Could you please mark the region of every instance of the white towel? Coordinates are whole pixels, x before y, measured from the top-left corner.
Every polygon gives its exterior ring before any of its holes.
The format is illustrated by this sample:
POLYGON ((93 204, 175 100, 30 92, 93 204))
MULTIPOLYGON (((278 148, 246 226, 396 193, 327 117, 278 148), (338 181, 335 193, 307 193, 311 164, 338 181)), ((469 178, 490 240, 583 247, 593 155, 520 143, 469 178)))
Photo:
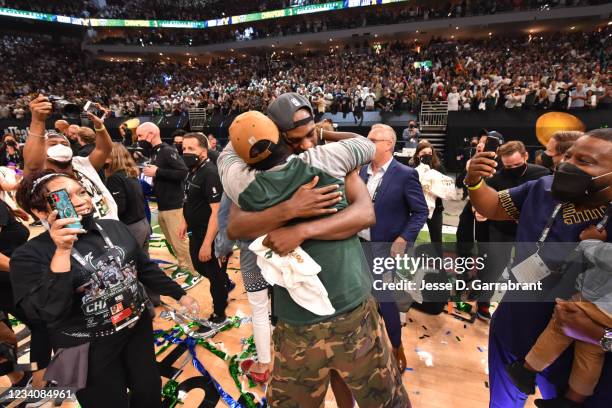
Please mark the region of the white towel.
POLYGON ((266 235, 255 240, 249 245, 249 249, 257 255, 257 263, 265 280, 272 285, 278 285, 287 289, 292 299, 300 306, 317 315, 324 316, 333 314, 335 310, 330 302, 327 291, 317 275, 322 269, 300 246, 286 256, 281 257, 263 244, 266 235))

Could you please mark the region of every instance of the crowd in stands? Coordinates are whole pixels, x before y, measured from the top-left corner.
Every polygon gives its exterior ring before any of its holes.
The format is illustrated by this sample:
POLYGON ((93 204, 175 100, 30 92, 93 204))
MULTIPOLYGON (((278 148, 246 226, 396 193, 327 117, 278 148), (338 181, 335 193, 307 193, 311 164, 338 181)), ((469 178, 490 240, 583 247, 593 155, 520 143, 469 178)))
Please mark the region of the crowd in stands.
POLYGON ((0 45, 0 51, 4 57, 0 70, 3 81, 0 87, 0 117, 24 117, 27 113, 27 104, 32 95, 40 92, 80 105, 91 99, 109 106, 116 117, 147 113, 180 115, 193 107, 207 108, 210 113, 234 114, 253 109, 265 111, 267 105, 283 92, 296 91, 308 97, 318 113, 330 112, 357 113, 374 110, 418 112, 424 100, 447 100, 450 110, 609 108, 612 104, 612 88, 609 59, 612 54, 611 27, 594 32, 554 34, 462 41, 434 39, 427 44, 397 42, 380 46, 365 45, 326 52, 300 54, 278 53, 273 56, 244 55, 229 59, 218 59, 206 64, 194 60, 187 64, 170 61, 112 62, 98 60, 82 53, 78 47, 54 43, 43 38, 5 36, 0 45), (47 56, 31 65, 31 56, 43 54, 47 56), (431 61, 431 68, 416 67, 423 61, 431 61))
MULTIPOLYGON (((396 24, 417 21, 493 14, 504 12, 543 8, 540 1, 507 1, 475 0, 468 2, 464 0, 456 2, 410 2, 378 7, 364 7, 325 13, 316 13, 280 19, 264 20, 253 23, 218 27, 214 29, 189 31, 181 30, 142 30, 117 33, 106 33, 93 41, 98 44, 157 45, 161 44, 168 45, 176 44, 194 46, 226 42, 255 40, 263 38, 322 32, 341 29, 380 25, 396 24)), ((600 0, 588 0, 588 2, 576 1, 547 3, 546 7, 560 7, 593 4, 600 0)))

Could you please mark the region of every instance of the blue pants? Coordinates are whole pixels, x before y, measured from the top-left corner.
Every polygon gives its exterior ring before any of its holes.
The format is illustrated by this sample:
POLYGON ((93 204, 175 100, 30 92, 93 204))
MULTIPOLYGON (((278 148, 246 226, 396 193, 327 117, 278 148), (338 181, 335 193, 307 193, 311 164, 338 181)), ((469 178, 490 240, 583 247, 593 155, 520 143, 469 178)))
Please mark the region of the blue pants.
MULTIPOLYGON (((506 373, 505 366, 519 359, 512 355, 500 342, 496 335, 492 332, 489 337, 489 347, 488 354, 489 366, 490 408, 520 408, 524 407, 527 395, 518 390, 506 373)), ((544 399, 556 398, 556 387, 542 376, 538 375, 536 379, 540 392, 544 399)))
MULTIPOLYGON (((513 339, 522 342, 525 354, 534 342, 526 329, 527 321, 536 315, 536 308, 532 309, 533 314, 529 316, 520 308, 520 304, 509 305, 509 303, 499 307, 493 319, 500 318, 499 324, 492 323, 489 338, 489 364, 490 408, 520 408, 524 407, 527 396, 518 390, 506 373, 505 366, 517 360, 524 360, 524 355, 514 355, 502 340, 514 336, 520 336, 513 339), (513 314, 519 319, 514 321, 504 319, 513 314), (521 328, 517 323, 521 321, 526 324, 521 328)), ((552 399, 564 392, 571 369, 573 354, 573 347, 570 347, 549 367, 540 375, 535 378, 543 399, 552 399)), ((607 353, 606 358, 600 379, 593 396, 587 399, 583 405, 587 408, 609 408, 612 400, 612 353, 607 353)), ((533 337, 536 338, 540 331, 533 337)))

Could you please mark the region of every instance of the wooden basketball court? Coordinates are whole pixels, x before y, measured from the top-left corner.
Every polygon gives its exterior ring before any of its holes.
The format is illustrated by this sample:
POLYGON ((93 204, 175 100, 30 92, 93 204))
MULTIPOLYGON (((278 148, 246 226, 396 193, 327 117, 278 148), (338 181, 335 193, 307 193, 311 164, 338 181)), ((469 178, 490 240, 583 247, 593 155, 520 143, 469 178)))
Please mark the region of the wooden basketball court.
MULTIPOLYGON (((430 316, 411 309, 405 316, 402 337, 409 368, 403 373, 403 380, 414 408, 471 408, 488 406, 488 381, 487 348, 488 325, 477 320, 473 323, 467 323, 444 313, 438 316, 430 316)), ((239 390, 230 375, 228 362, 215 355, 201 346, 196 346, 197 357, 207 371, 229 395, 237 401, 240 397, 239 390)), ((236 287, 230 294, 230 300, 227 312, 228 316, 250 316, 250 310, 239 269, 238 253, 234 252, 227 272, 236 283, 236 287)), ((252 335, 251 323, 242 323, 240 327, 221 332, 209 339, 215 346, 229 355, 235 355, 243 350, 243 340, 252 335)), ((203 317, 207 317, 212 311, 208 280, 204 279, 201 283, 189 290, 189 294, 199 301, 203 317)), ((184 396, 182 407, 191 408, 211 405, 203 401, 206 397, 203 389, 195 388, 184 396)), ((175 380, 180 384, 201 384, 196 378, 202 376, 189 360, 183 367, 183 371, 175 380)), ((178 368, 188 359, 188 352, 171 354, 177 346, 173 345, 157 357, 160 362, 170 355, 171 367, 178 368)), ((250 387, 247 378, 241 375, 239 379, 244 391, 251 393, 258 402, 266 394, 261 386, 250 387)), ((151 258, 170 261, 175 260, 164 246, 150 248, 151 258)), ((164 308, 158 306, 153 328, 166 330, 174 327, 174 322, 159 318, 164 308)), ((336 407, 335 400, 330 388, 326 397, 325 407, 336 407)), ((61 407, 77 407, 76 402, 65 401, 61 407)), ((9 386, 8 380, 4 376, 0 381, 0 387, 9 386)), ((225 407, 223 400, 219 399, 215 406, 225 407)), ((165 385, 169 378, 163 377, 161 382, 165 385)), ((173 299, 163 298, 169 303, 175 303, 173 299)), ((25 354, 21 359, 26 362, 29 356, 25 354)), ((51 402, 44 407, 53 407, 51 402)), ((40 228, 32 233, 40 233, 40 228)))

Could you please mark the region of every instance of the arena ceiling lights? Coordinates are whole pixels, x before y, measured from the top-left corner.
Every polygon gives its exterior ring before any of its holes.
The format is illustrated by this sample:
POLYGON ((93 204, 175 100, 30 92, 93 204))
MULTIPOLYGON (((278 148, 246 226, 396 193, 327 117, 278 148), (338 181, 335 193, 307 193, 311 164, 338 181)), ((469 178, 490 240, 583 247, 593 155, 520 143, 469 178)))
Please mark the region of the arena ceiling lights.
POLYGON ((202 29, 246 23, 264 20, 345 9, 356 7, 363 7, 405 2, 409 0, 344 0, 327 3, 294 7, 227 17, 201 21, 161 20, 115 19, 81 18, 5 8, 0 8, 0 16, 69 24, 88 27, 133 27, 202 29))

